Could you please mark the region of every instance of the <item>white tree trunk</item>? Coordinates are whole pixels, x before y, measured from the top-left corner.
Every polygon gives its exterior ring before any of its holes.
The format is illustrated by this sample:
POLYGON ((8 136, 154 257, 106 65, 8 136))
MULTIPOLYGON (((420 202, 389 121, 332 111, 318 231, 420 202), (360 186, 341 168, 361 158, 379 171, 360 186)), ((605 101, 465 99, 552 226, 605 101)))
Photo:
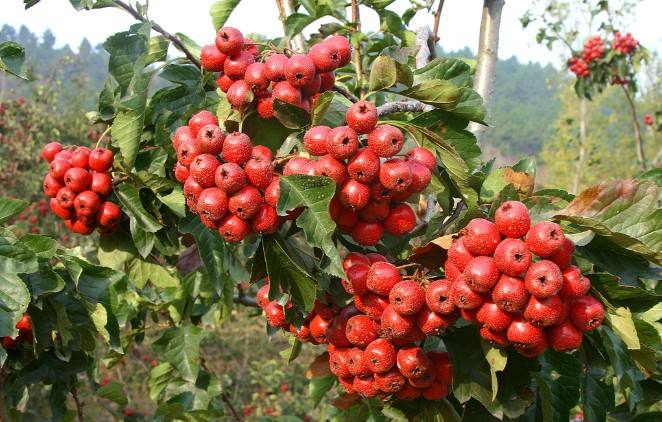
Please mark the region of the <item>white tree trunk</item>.
MULTIPOLYGON (((494 91, 496 64, 498 52, 499 33, 502 11, 505 1, 503 0, 484 0, 481 22, 478 53, 475 77, 474 80, 474 89, 483 97, 483 101, 488 115, 489 115, 490 106, 494 91)), ((468 129, 472 132, 480 139, 486 128, 485 126, 473 122, 468 129)))
MULTIPOLYGON (((305 40, 302 34, 300 33, 293 37, 290 41, 291 48, 295 51, 301 53, 305 52, 305 40)), ((285 23, 285 19, 292 14, 295 13, 294 0, 283 0, 283 9, 284 15, 283 20, 283 24, 285 23)))
POLYGON ((578 158, 576 164, 573 182, 572 193, 577 194, 580 186, 586 157, 587 135, 587 127, 586 123, 587 115, 587 100, 581 97, 579 105, 579 145, 578 158))

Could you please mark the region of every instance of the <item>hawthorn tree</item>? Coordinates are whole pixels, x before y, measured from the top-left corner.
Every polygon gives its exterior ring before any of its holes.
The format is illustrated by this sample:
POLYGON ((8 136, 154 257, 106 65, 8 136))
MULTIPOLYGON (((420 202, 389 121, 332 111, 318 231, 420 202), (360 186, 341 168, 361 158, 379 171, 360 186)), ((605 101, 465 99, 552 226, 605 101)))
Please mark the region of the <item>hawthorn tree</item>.
MULTIPOLYGON (((345 405, 325 417, 330 420, 527 420, 566 421, 578 410, 589 420, 656 420, 658 412, 660 325, 658 280, 662 258, 659 168, 634 179, 606 181, 576 195, 557 189, 534 191, 536 162, 526 157, 512 166, 495 168, 492 161, 484 162, 475 137, 467 128, 470 122, 484 124, 485 113, 481 97, 473 88, 472 68, 460 59, 431 58, 426 47, 437 38, 428 30, 412 31, 407 25, 414 13, 434 6, 415 3, 402 17, 388 8, 392 1, 351 1, 349 16, 341 0, 277 1, 285 36, 271 40, 248 34, 258 54, 271 49, 290 55, 304 51, 331 35, 347 36, 353 48, 351 63, 336 69, 334 87, 315 98, 307 109, 274 99, 272 119, 262 119, 248 91, 237 102, 217 88, 215 73, 201 69, 201 48, 184 34, 173 34, 147 17, 148 2, 133 5, 119 0, 70 1, 76 9, 121 8, 136 19, 135 25, 106 39, 109 78, 99 96, 98 108, 88 113, 91 123, 105 123, 109 129, 97 142, 114 152, 112 201, 119 205, 124 217, 114 233, 98 237, 98 249, 89 257, 46 236, 31 234, 17 236, 4 226, 0 243, 0 334, 10 347, 0 349, 0 408, 4 420, 31 420, 25 401, 35 389, 45 385, 53 420, 84 419, 84 404, 78 394, 80 383, 90 382, 97 396, 125 406, 127 401, 119 381, 101 385, 95 371, 101 360, 110 367, 127 358, 127 349, 143 340, 148 330, 160 337, 150 346, 162 362, 151 369, 147 383, 158 408, 154 415, 141 416, 118 407, 115 416, 141 420, 240 419, 224 391, 220 375, 209 369, 199 349, 208 327, 224 324, 234 306, 256 306, 256 289, 268 275, 273 290, 267 296, 288 307, 284 317, 298 328, 319 299, 344 307, 350 297, 342 289, 343 259, 349 252, 380 253, 399 266, 409 278, 423 282, 448 276, 447 249, 473 218, 493 218, 500 205, 509 200, 523 201, 534 223, 554 219, 576 247, 574 262, 590 281, 591 293, 607 311, 603 325, 585 334, 579 350, 569 353, 548 350, 536 358, 523 357, 512 348, 499 348, 483 340, 468 314, 439 336, 429 336, 420 347, 429 352, 449 352, 453 370, 451 393, 443 400, 362 399, 356 394, 343 393, 321 357, 311 365, 310 393, 316 404, 328 396, 338 396, 345 405), (336 185, 329 176, 280 175, 277 211, 283 218, 291 208, 303 208, 302 215, 283 222, 274 233, 251 235, 239 243, 227 242, 189 210, 173 169, 178 158, 170 136, 203 109, 228 132, 240 131, 271 151, 277 171, 294 159, 307 156, 303 136, 312 125, 343 126, 348 108, 362 98, 374 102, 380 123, 398 127, 406 136, 405 144, 426 147, 434 156, 429 187, 407 199, 418 215, 414 229, 400 236, 386 235, 367 248, 339 229, 329 212, 336 185), (372 8, 380 16, 380 32, 362 33, 359 6, 372 8), (324 16, 335 18, 306 41, 300 31, 324 16), (153 93, 150 87, 158 77, 167 84, 153 93), (74 397, 75 410, 66 407, 68 396, 74 397), (26 312, 32 326, 21 323, 26 312)), ((22 50, 16 43, 0 44, 0 69, 25 78, 22 50)), ((220 0, 211 6, 210 43, 241 0, 220 0)), ((28 205, 24 200, 4 198, 0 203, 0 223, 7 223, 28 205)), ((304 345, 293 335, 286 360, 295 360, 304 345)))

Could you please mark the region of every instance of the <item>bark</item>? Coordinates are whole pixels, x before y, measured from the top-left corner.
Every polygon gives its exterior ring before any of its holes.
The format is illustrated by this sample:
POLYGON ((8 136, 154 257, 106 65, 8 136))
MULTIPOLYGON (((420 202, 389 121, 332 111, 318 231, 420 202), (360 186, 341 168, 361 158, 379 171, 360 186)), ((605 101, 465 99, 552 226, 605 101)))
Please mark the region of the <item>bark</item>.
MULTIPOLYGON (((284 29, 285 27, 285 22, 286 18, 295 12, 294 1, 292 0, 276 0, 279 6, 279 10, 281 10, 281 16, 280 16, 284 29)), ((300 33, 293 37, 290 41, 291 48, 295 51, 301 53, 305 51, 305 40, 302 34, 300 33)))
POLYGON ((586 124, 587 112, 587 100, 581 97, 579 105, 579 151, 575 169, 572 191, 574 194, 578 193, 582 177, 586 156, 587 132, 586 124))
MULTIPOLYGON (((503 0, 484 0, 481 22, 478 53, 474 85, 474 89, 482 96, 484 105, 488 115, 494 91, 496 64, 498 53, 499 33, 502 11, 505 1, 503 0)), ((476 123, 472 123, 469 128, 477 137, 480 140, 487 127, 476 123)))
MULTIPOLYGON (((353 61, 357 80, 357 84, 362 87, 363 76, 363 72, 361 52, 360 41, 354 49, 353 54, 353 61)), ((361 24, 359 6, 357 0, 351 0, 351 20, 354 25, 354 28, 353 32, 361 32, 361 24)))
POLYGON ((645 153, 643 145, 643 141, 639 124, 639 120, 637 115, 636 106, 632 98, 630 91, 622 84, 621 87, 628 102, 630 108, 634 134, 637 160, 642 170, 646 170, 647 168, 645 153))

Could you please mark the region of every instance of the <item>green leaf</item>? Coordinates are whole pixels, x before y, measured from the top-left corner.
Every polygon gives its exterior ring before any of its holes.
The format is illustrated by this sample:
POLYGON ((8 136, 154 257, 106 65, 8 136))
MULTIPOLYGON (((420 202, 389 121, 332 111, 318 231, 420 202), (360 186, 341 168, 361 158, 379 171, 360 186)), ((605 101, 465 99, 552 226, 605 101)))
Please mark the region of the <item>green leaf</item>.
POLYGON ((286 127, 277 119, 262 119, 258 113, 250 113, 245 119, 242 126, 242 132, 248 135, 251 139, 254 145, 263 145, 268 147, 275 153, 290 134, 294 131, 286 127))
POLYGON ((19 214, 28 206, 28 202, 23 200, 2 197, 0 200, 0 225, 19 214))
POLYGON ((436 79, 441 80, 446 80, 450 82, 454 85, 460 88, 467 87, 471 87, 472 83, 471 70, 470 66, 465 62, 459 59, 447 58, 436 58, 423 67, 414 71, 414 83, 417 84, 427 81, 436 79))
POLYGON ((48 264, 44 263, 40 263, 39 271, 30 274, 26 274, 21 277, 27 285, 34 300, 39 299, 42 295, 60 292, 65 286, 65 281, 59 274, 52 270, 48 264))
POLYGON ((305 14, 299 13, 293 13, 286 17, 285 23, 286 35, 289 39, 298 34, 306 27, 310 24, 317 20, 317 18, 305 14))
POLYGON ((507 355, 504 350, 491 346, 485 342, 481 342, 486 361, 487 361, 490 367, 492 395, 492 400, 496 399, 498 392, 498 385, 497 372, 502 372, 506 368, 507 360, 507 355))
POLYGON ((241 0, 219 0, 212 4, 210 10, 210 15, 212 19, 212 24, 217 32, 225 23, 241 0))
POLYGON ((206 335, 206 333, 201 327, 187 326, 169 328, 157 341, 152 344, 152 349, 161 356, 169 363, 175 367, 184 380, 194 383, 198 376, 200 364, 200 344, 206 335))
POLYGON ((187 35, 179 32, 174 33, 183 43, 190 52, 196 57, 200 57, 201 51, 201 46, 197 44, 194 40, 187 35))
POLYGON ((299 129, 306 126, 310 123, 310 115, 304 110, 298 107, 274 98, 273 105, 275 116, 286 128, 295 129, 299 129))
POLYGON ((338 251, 332 237, 336 228, 336 224, 331 218, 329 212, 329 204, 335 193, 336 186, 332 179, 325 177, 321 177, 301 175, 293 175, 280 177, 280 195, 277 208, 280 215, 284 215, 286 211, 301 207, 306 208, 296 220, 297 227, 302 228, 306 239, 309 244, 322 250, 332 263, 327 270, 330 274, 341 278, 345 276, 338 251))
POLYGON ((150 64, 152 63, 166 61, 167 57, 167 53, 170 43, 170 42, 164 35, 158 35, 150 38, 148 54, 145 60, 146 64, 150 64))
POLYGON ((541 361, 542 365, 541 371, 537 377, 543 417, 545 421, 560 422, 567 422, 570 417, 570 410, 576 406, 579 400, 579 377, 581 370, 581 363, 571 354, 555 352, 550 349, 545 354, 541 361))
POLYGON ((608 377, 608 364, 598 351, 590 341, 584 341, 582 345, 582 357, 585 370, 581 372, 580 381, 581 402, 585 420, 590 421, 602 421, 606 420, 606 413, 614 407, 614 391, 612 382, 608 377))
POLYGON ((315 126, 319 125, 322 119, 325 115, 331 104, 334 98, 335 94, 333 91, 328 91, 321 94, 313 103, 311 109, 311 126, 315 126))
POLYGON ((374 61, 370 70, 369 85, 369 91, 374 92, 379 91, 391 87, 397 83, 397 69, 395 60, 388 56, 380 55, 374 61))
POLYGON ((262 244, 265 264, 267 272, 270 278, 270 285, 275 289, 282 288, 283 291, 292 295, 293 300, 308 311, 312 310, 316 297, 317 284, 314 278, 310 275, 297 263, 289 256, 280 240, 273 236, 264 236, 262 244))
POLYGON ((4 71, 25 80, 29 79, 26 71, 25 60, 25 49, 16 42, 8 41, 0 43, 0 70, 4 71))
POLYGON ((532 192, 534 185, 534 180, 531 174, 523 172, 519 172, 510 167, 502 167, 491 172, 487 177, 481 186, 480 197, 481 201, 485 203, 492 203, 507 186, 513 186, 522 196, 528 196, 532 192))
POLYGON ((140 197, 138 189, 130 183, 126 182, 118 186, 115 190, 117 196, 123 207, 122 208, 125 213, 131 218, 135 220, 137 226, 149 233, 154 233, 162 227, 161 224, 156 221, 153 216, 148 213, 143 206, 140 197))
POLYGON ((0 273, 29 273, 37 271, 38 265, 36 254, 26 247, 19 243, 12 244, 6 243, 5 238, 0 238, 0 273))
POLYGON ((115 381, 111 381, 106 385, 101 387, 96 391, 96 395, 101 398, 109 400, 122 406, 128 405, 128 400, 124 392, 123 388, 123 384, 115 381))
POLYGON ((15 274, 8 273, 4 271, 0 273, 0 337, 9 336, 14 336, 16 332, 15 326, 25 312, 30 301, 30 294, 24 282, 15 274))
POLYGON ((183 233, 189 233, 195 238, 199 253, 208 275, 210 281, 214 287, 217 294, 221 297, 225 284, 231 282, 225 271, 224 257, 225 253, 226 245, 220 237, 217 231, 213 231, 203 225, 197 217, 193 216, 189 216, 178 229, 183 233))
POLYGON ((648 180, 642 181, 631 179, 606 182, 589 188, 580 193, 568 206, 557 213, 556 218, 569 221, 591 230, 624 248, 644 256, 656 264, 662 264, 662 210, 658 205, 658 200, 660 189, 655 182, 648 180))
POLYGON ((610 326, 626 345, 630 350, 639 350, 641 347, 631 312, 626 308, 621 307, 614 310, 609 309, 606 314, 606 318, 610 326))
POLYGON ((615 374, 616 374, 621 392, 625 395, 629 408, 632 410, 641 399, 643 395, 643 391, 640 383, 644 378, 642 373, 635 365, 630 354, 622 341, 610 328, 603 325, 598 330, 602 339, 602 343, 606 351, 615 374))
POLYGON ((452 108, 457 102, 461 94, 461 90, 450 82, 449 81, 434 79, 436 80, 429 80, 413 86, 412 88, 402 91, 400 94, 404 96, 416 99, 424 103, 445 108, 452 108))
POLYGON ((152 263, 140 258, 136 258, 128 261, 128 272, 127 274, 138 288, 143 288, 148 281, 160 288, 177 287, 179 284, 179 280, 170 273, 163 265, 152 263))
POLYGON ((280 356, 287 360, 288 363, 290 363, 296 359, 299 355, 302 349, 302 343, 298 339, 293 336, 288 336, 288 340, 290 344, 290 347, 281 351, 280 356))
POLYGON ((28 248, 40 258, 51 259, 55 254, 58 246, 55 240, 46 236, 34 234, 26 234, 20 238, 20 244, 28 248))
POLYGON ((335 385, 336 381, 336 377, 331 374, 321 377, 316 377, 310 380, 309 387, 309 394, 313 402, 313 407, 317 407, 327 392, 335 385))

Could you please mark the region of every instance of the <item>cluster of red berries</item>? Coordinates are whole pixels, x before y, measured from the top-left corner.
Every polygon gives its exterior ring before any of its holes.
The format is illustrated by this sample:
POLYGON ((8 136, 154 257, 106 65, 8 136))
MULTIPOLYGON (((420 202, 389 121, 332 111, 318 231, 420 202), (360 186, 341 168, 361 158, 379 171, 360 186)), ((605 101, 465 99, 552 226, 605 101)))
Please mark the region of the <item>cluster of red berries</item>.
POLYGON ((644 116, 643 121, 645 125, 652 126, 654 123, 654 119, 652 114, 648 113, 645 115, 644 116))
POLYGON ((573 57, 568 61, 569 69, 578 77, 586 77, 590 76, 590 70, 587 62, 581 58, 577 57, 573 57))
POLYGON ((245 134, 236 132, 226 135, 218 125, 218 120, 211 112, 202 111, 191 117, 187 126, 179 127, 172 136, 172 143, 177 153, 178 160, 174 169, 175 178, 183 185, 183 190, 189 210, 198 215, 204 225, 219 232, 227 242, 239 242, 252 233, 272 233, 277 230, 279 223, 276 207, 280 190, 277 176, 274 172, 271 151, 263 146, 253 146, 250 138, 245 134))
POLYGON ((263 63, 259 61, 260 55, 254 43, 244 37, 238 29, 223 26, 217 33, 214 44, 203 47, 201 54, 201 65, 206 71, 221 72, 217 80, 218 87, 227 94, 228 102, 235 108, 240 109, 256 101, 258 112, 263 119, 274 117, 273 102, 274 98, 301 108, 309 112, 313 96, 332 89, 335 81, 335 70, 351 61, 351 47, 348 40, 341 36, 333 36, 313 46, 307 54, 295 54, 290 57, 284 54, 270 51, 263 63))
POLYGON ((583 50, 582 55, 583 60, 588 63, 602 58, 605 54, 606 49, 603 41, 600 36, 596 35, 596 36, 590 38, 585 42, 583 50))
POLYGON ((584 331, 592 330, 600 326, 605 314, 602 304, 589 294, 590 282, 576 266, 571 265, 574 243, 566 237, 558 224, 548 221, 541 221, 532 225, 526 206, 519 201, 507 201, 496 210, 494 222, 484 219, 473 219, 451 245, 445 266, 447 285, 443 295, 450 306, 460 308, 463 318, 481 326, 480 333, 483 338, 500 347, 511 345, 524 356, 534 357, 542 354, 548 346, 557 351, 570 351, 580 347, 584 331), (534 255, 541 259, 534 261, 534 255))
POLYGON ((429 185, 436 162, 435 156, 424 147, 413 148, 403 157, 395 157, 402 149, 404 142, 403 133, 396 127, 389 125, 377 125, 378 118, 376 106, 367 101, 359 101, 351 106, 346 113, 347 126, 332 128, 325 126, 314 126, 306 132, 303 139, 304 147, 310 155, 320 157, 316 160, 300 157, 291 158, 283 169, 283 175, 300 174, 327 176, 335 181, 337 192, 330 205, 330 215, 342 232, 350 233, 355 242, 368 246, 377 245, 385 231, 394 235, 402 235, 410 232, 416 226, 416 215, 409 205, 404 202, 411 196, 424 190, 429 185), (366 135, 364 141, 360 139, 361 135, 366 135))
POLYGON ((614 38, 612 42, 612 49, 624 55, 629 55, 632 51, 638 47, 639 43, 629 32, 624 35, 617 31, 614 34, 614 38))
POLYGON ((83 146, 76 147, 73 151, 63 148, 59 142, 53 142, 46 145, 41 154, 50 164, 50 170, 44 179, 43 186, 44 193, 50 198, 50 207, 53 213, 63 220, 66 227, 72 232, 84 235, 90 235, 97 227, 102 234, 110 234, 116 230, 121 220, 121 210, 115 203, 105 200, 113 191, 112 179, 109 172, 113 161, 113 153, 105 148, 97 148, 93 150, 83 146))
POLYGON ((26 312, 15 326, 19 330, 19 334, 14 338, 7 336, 1 338, 2 347, 6 350, 13 350, 19 347, 20 343, 27 343, 31 344, 33 342, 33 338, 31 320, 28 314, 26 312))

